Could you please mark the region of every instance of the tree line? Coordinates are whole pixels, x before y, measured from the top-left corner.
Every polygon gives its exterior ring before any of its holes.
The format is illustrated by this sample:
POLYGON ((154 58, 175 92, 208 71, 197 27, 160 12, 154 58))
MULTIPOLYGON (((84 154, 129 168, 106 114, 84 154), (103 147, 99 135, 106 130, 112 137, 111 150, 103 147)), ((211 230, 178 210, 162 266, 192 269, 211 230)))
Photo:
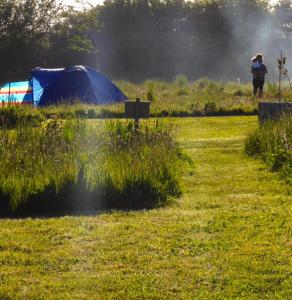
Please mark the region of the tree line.
POLYGON ((0 82, 20 80, 27 78, 30 70, 35 67, 63 67, 82 64, 97 68, 112 78, 139 81, 149 78, 156 78, 169 80, 181 72, 191 79, 207 76, 216 79, 234 80, 238 78, 245 80, 249 75, 249 58, 256 51, 263 51, 270 65, 281 48, 288 53, 291 49, 292 15, 292 0, 282 0, 272 9, 267 0, 201 0, 190 2, 182 0, 106 0, 102 5, 92 6, 81 11, 63 6, 56 0, 0 0, 0 82))

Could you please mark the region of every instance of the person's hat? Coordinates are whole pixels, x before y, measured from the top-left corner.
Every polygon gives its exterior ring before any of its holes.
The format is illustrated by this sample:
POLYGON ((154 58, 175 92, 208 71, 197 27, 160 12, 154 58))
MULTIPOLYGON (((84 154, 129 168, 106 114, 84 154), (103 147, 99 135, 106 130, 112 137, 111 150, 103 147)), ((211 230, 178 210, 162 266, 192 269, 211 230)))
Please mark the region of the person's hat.
POLYGON ((260 58, 264 59, 263 54, 261 53, 257 53, 256 56, 257 59, 260 58))
POLYGON ((257 57, 255 56, 251 58, 251 61, 253 61, 257 60, 257 57))

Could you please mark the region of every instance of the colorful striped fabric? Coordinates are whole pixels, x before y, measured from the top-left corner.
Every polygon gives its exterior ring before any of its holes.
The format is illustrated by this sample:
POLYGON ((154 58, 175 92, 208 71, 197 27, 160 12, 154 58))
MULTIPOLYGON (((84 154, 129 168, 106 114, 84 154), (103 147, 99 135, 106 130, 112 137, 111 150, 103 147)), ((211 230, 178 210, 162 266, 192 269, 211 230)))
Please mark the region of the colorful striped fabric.
POLYGON ((0 106, 11 105, 19 105, 32 104, 33 100, 33 94, 32 85, 30 81, 24 81, 22 82, 17 82, 7 83, 4 85, 0 87, 0 106))

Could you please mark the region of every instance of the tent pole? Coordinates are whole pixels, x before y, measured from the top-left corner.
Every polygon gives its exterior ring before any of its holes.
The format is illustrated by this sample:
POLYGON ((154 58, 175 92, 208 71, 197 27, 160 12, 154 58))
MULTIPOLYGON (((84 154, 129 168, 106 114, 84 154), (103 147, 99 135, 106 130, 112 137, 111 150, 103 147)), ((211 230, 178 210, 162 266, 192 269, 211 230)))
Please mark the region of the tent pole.
POLYGON ((10 89, 11 83, 9 81, 9 87, 8 100, 8 104, 10 104, 10 89))

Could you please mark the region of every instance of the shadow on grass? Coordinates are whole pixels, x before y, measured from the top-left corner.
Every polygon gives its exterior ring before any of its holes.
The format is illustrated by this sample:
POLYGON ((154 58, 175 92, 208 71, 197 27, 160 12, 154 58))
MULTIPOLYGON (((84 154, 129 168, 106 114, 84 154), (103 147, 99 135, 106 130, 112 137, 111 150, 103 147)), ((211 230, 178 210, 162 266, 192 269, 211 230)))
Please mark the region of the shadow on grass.
MULTIPOLYGON (((25 201, 20 202, 17 207, 12 209, 9 196, 0 191, 0 218, 47 217, 58 217, 68 215, 93 215, 100 211, 121 210, 125 211, 149 209, 157 208, 164 205, 167 200, 167 195, 147 182, 139 181, 127 183, 122 191, 114 189, 112 185, 103 186, 91 191, 88 189, 84 183, 68 183, 58 190, 51 186, 39 193, 32 195, 25 201)), ((180 195, 180 190, 176 190, 172 194, 180 195)))
MULTIPOLYGON (((98 113, 93 110, 86 111, 79 109, 75 113, 69 112, 61 112, 57 114, 47 113, 40 114, 36 115, 25 115, 8 113, 4 115, 3 111, 0 114, 0 128, 10 129, 14 128, 19 124, 23 124, 28 122, 34 126, 40 126, 42 121, 46 119, 56 118, 67 119, 76 117, 82 119, 124 119, 125 117, 124 112, 115 112, 105 109, 98 113)), ((213 111, 178 111, 171 111, 163 110, 159 112, 155 113, 150 113, 150 118, 177 117, 197 117, 220 116, 246 116, 257 115, 257 109, 250 111, 246 111, 240 108, 232 108, 228 110, 220 109, 213 111)))
MULTIPOLYGON (((243 109, 239 108, 235 108, 233 109, 227 110, 221 109, 214 111, 205 112, 203 111, 175 111, 171 112, 164 110, 158 113, 150 113, 150 117, 156 118, 171 117, 200 117, 219 116, 217 117, 224 116, 250 116, 257 115, 258 113, 257 109, 255 109, 251 111, 246 111, 243 109)), ((125 118, 125 117, 124 113, 116 113, 108 112, 105 114, 100 114, 93 118, 96 119, 113 119, 111 118, 121 119, 125 118)))
MULTIPOLYGON (((150 113, 150 118, 177 117, 198 117, 219 116, 217 117, 224 116, 248 116, 257 115, 258 113, 257 109, 252 110, 250 111, 246 111, 240 108, 236 108, 225 110, 220 108, 220 109, 213 111, 208 111, 208 112, 197 110, 199 111, 171 111, 163 110, 159 112, 155 113, 150 113)), ((124 112, 112 112, 108 110, 103 110, 103 112, 97 114, 85 115, 80 114, 76 116, 81 118, 94 119, 124 119, 125 117, 124 112)))

